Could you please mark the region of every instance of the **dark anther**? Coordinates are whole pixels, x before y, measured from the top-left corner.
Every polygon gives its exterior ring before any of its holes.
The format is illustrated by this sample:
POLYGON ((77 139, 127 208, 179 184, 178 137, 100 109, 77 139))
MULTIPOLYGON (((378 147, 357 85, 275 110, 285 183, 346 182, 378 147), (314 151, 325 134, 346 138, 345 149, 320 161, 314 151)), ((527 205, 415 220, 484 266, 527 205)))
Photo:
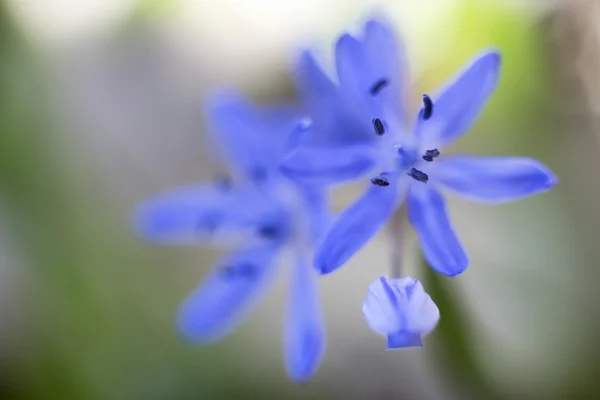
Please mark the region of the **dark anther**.
POLYGON ((273 224, 269 224, 271 225, 265 225, 261 226, 258 230, 258 234, 262 237, 266 239, 275 239, 279 237, 282 233, 282 231, 281 227, 273 224))
POLYGON ((429 162, 432 162, 434 158, 438 157, 440 154, 440 153, 437 149, 433 149, 431 150, 427 150, 425 154, 425 155, 422 156, 423 159, 429 162))
POLYGON ((371 87, 370 92, 372 96, 378 95, 380 91, 388 85, 388 81, 386 79, 382 79, 378 81, 371 87))
POLYGON ((221 176, 216 178, 215 177, 214 183, 217 188, 223 191, 225 191, 229 190, 232 186, 232 180, 230 177, 226 176, 221 176))
POLYGON ((253 278, 258 272, 257 267, 250 263, 243 263, 236 265, 226 265, 221 267, 219 272, 221 276, 225 279, 230 280, 241 278, 248 279, 253 278))
POLYGON ((371 183, 378 186, 389 186, 390 184, 387 178, 386 178, 382 176, 378 176, 370 179, 371 183))
POLYGON ((412 177, 414 179, 421 182, 425 183, 427 182, 429 178, 427 174, 413 167, 413 168, 406 174, 412 177))
POLYGON ((375 131, 378 136, 380 136, 384 134, 385 133, 385 129, 383 124, 381 120, 378 118, 373 118, 372 120, 375 131))
POLYGON ((424 105, 422 111, 422 120, 426 120, 430 119, 433 113, 433 103, 431 99, 427 94, 423 94, 423 101, 424 105))

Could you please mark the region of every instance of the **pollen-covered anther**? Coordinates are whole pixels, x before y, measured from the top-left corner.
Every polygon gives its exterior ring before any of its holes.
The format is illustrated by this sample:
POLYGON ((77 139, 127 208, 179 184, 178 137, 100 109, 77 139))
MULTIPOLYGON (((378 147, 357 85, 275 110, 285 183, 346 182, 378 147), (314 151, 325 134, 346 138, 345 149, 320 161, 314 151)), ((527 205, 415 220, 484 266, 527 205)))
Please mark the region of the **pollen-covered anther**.
POLYGON ((373 118, 372 121, 375 131, 375 133, 379 136, 383 135, 385 132, 385 128, 382 121, 378 118, 373 118))
POLYGON ((414 179, 421 182, 426 183, 429 179, 428 175, 425 173, 413 167, 413 168, 406 174, 412 177, 414 179))
POLYGON ((378 177, 374 177, 370 180, 372 184, 379 186, 389 186, 390 184, 387 178, 386 178, 382 176, 376 176, 378 177))
POLYGON ((425 161, 432 162, 434 158, 438 157, 440 154, 440 153, 437 149, 433 149, 431 150, 427 150, 423 156, 422 157, 425 161))
POLYGON ((379 94, 381 90, 385 88, 388 84, 388 80, 383 78, 381 79, 375 83, 373 85, 370 90, 371 95, 375 96, 379 94))
POLYGON ((423 103, 424 105, 422 109, 421 116, 423 120, 427 120, 430 119, 433 113, 433 102, 430 97, 426 94, 423 94, 423 103))

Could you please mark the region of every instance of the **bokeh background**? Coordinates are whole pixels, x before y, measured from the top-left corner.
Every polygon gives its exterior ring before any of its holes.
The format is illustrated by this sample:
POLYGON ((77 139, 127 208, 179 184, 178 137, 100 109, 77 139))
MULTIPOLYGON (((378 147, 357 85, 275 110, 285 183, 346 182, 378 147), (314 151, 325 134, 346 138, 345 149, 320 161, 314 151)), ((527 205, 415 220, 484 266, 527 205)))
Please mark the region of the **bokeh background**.
MULTIPOLYGON (((523 399, 600 399, 600 291, 600 2, 596 0, 288 0, 13 0, 0 2, 0 399, 11 399, 523 399), (552 192, 512 204, 494 207, 474 205, 452 198, 450 204, 454 224, 471 258, 471 267, 457 279, 435 275, 422 265, 415 237, 407 230, 402 243, 405 272, 420 277, 441 310, 442 322, 421 348, 386 353, 384 339, 369 330, 360 309, 368 284, 390 267, 389 244, 395 239, 383 232, 341 270, 320 280, 329 344, 323 364, 311 383, 300 386, 288 382, 282 365, 281 334, 288 272, 283 264, 279 282, 239 331, 212 347, 191 347, 179 339, 172 320, 180 300, 198 284, 219 253, 200 247, 155 247, 140 241, 130 232, 129 212, 141 199, 171 187, 209 179, 226 168, 207 145, 201 107, 203 94, 224 85, 238 89, 259 103, 296 99, 290 69, 299 48, 312 45, 323 59, 329 60, 336 35, 366 19, 375 10, 386 13, 402 35, 407 48, 415 110, 421 93, 432 91, 481 48, 495 45, 505 54, 501 84, 475 127, 454 148, 480 154, 508 154, 534 156, 550 166, 562 180, 552 192)), ((360 193, 363 182, 334 191, 335 209, 340 209, 360 193)))

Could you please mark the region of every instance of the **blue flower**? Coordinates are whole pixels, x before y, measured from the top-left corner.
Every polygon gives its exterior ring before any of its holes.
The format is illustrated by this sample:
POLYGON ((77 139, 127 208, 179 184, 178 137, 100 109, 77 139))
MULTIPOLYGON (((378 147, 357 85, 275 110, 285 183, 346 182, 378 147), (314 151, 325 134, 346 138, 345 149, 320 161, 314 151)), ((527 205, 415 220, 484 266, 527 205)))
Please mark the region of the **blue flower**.
POLYGON ((417 279, 410 277, 399 279, 391 279, 383 276, 369 285, 368 294, 362 306, 363 313, 371 329, 387 337, 387 349, 406 347, 422 347, 422 336, 426 335, 433 330, 439 319, 439 310, 430 297, 424 290, 421 284, 417 279))
POLYGON ((314 114, 314 136, 337 130, 336 151, 320 150, 300 146, 285 159, 281 167, 283 173, 299 181, 334 184, 370 174, 372 182, 362 197, 340 214, 316 250, 314 264, 323 273, 330 273, 348 261, 385 223, 406 198, 409 220, 417 232, 423 254, 433 269, 445 275, 454 276, 464 271, 468 264, 468 258, 453 230, 447 214, 445 199, 440 192, 442 188, 473 201, 496 204, 515 200, 549 190, 558 180, 548 168, 536 160, 520 157, 483 157, 468 155, 444 156, 444 148, 468 131, 496 87, 499 79, 501 56, 496 50, 486 50, 479 54, 435 96, 423 95, 423 105, 411 129, 405 129, 404 112, 405 105, 402 100, 402 54, 393 34, 383 22, 371 21, 365 25, 363 38, 357 39, 345 33, 336 44, 336 67, 339 84, 335 85, 322 71, 308 52, 303 54, 298 74, 306 98, 322 111, 314 114))
POLYGON ((208 102, 208 115, 215 137, 239 178, 235 181, 222 179, 212 184, 204 184, 182 188, 160 195, 141 204, 134 214, 134 225, 140 236, 152 242, 162 244, 186 244, 203 243, 224 244, 234 249, 216 264, 201 284, 182 304, 177 319, 178 329, 184 337, 195 343, 210 343, 222 338, 236 328, 273 281, 277 268, 277 259, 285 250, 293 257, 294 261, 284 341, 284 354, 287 371, 292 380, 301 381, 309 379, 318 367, 325 349, 325 331, 316 285, 317 273, 312 266, 312 254, 316 239, 321 233, 329 217, 324 189, 294 183, 281 175, 277 169, 284 152, 292 148, 308 127, 307 121, 299 120, 284 108, 265 111, 253 109, 246 101, 233 94, 220 94, 208 102))

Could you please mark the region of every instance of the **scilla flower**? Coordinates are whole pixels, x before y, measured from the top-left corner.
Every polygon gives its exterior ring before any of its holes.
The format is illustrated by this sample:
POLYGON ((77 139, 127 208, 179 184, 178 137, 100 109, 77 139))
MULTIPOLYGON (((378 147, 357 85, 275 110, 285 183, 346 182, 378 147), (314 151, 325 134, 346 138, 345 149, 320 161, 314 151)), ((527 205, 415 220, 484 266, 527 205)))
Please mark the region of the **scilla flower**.
POLYGON ((447 276, 459 275, 468 265, 468 258, 453 230, 447 214, 446 203, 440 191, 446 189, 469 200, 487 203, 505 203, 545 191, 556 185, 557 179, 548 168, 536 160, 520 157, 483 157, 468 155, 444 155, 444 148, 468 131, 498 83, 501 61, 500 53, 490 49, 479 54, 436 95, 423 95, 423 105, 412 127, 408 129, 403 118, 405 105, 402 101, 402 55, 393 33, 382 22, 370 21, 365 25, 363 38, 356 38, 345 33, 338 41, 336 47, 337 86, 319 68, 309 53, 303 55, 298 74, 307 99, 323 112, 314 114, 314 131, 316 135, 332 130, 339 130, 335 154, 301 147, 291 154, 281 166, 282 172, 296 180, 304 182, 337 183, 371 174, 369 188, 357 201, 340 214, 315 253, 314 264, 323 273, 330 273, 342 265, 378 232, 406 198, 408 217, 418 236, 423 254, 433 269, 447 276))
POLYGON ((204 184, 182 188, 160 195, 145 202, 135 212, 134 222, 137 231, 143 238, 155 243, 165 244, 224 243, 233 250, 217 263, 200 285, 182 304, 177 319, 178 330, 186 338, 195 343, 210 343, 220 339, 235 329, 272 282, 278 267, 277 258, 286 250, 294 261, 284 340, 284 355, 288 376, 297 381, 308 380, 317 368, 325 349, 325 334, 316 285, 316 272, 312 266, 312 250, 328 216, 323 190, 291 182, 277 171, 283 152, 293 147, 296 140, 307 127, 309 122, 291 119, 283 109, 266 113, 252 108, 244 100, 233 94, 223 94, 212 99, 208 108, 208 116, 217 140, 240 178, 238 182, 222 179, 212 184, 204 184))
POLYGON ((410 277, 399 279, 392 279, 382 276, 369 286, 368 293, 362 307, 365 318, 372 329, 387 337, 387 349, 405 347, 422 346, 422 337, 433 330, 439 319, 439 310, 417 279, 410 277))

